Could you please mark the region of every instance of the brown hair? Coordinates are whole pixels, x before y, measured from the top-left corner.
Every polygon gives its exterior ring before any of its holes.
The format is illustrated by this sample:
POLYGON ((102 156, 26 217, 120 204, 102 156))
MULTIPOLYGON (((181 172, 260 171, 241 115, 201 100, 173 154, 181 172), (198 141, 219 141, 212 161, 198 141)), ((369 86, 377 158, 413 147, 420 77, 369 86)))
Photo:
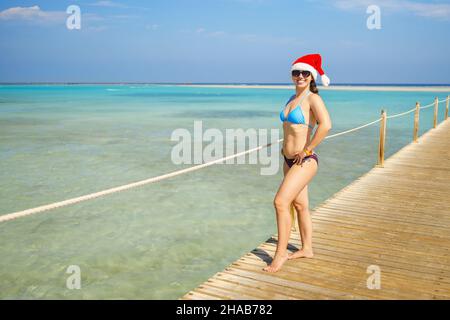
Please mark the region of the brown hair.
POLYGON ((319 94, 319 89, 318 91, 317 85, 314 79, 315 78, 312 78, 310 84, 310 91, 314 93, 319 94))

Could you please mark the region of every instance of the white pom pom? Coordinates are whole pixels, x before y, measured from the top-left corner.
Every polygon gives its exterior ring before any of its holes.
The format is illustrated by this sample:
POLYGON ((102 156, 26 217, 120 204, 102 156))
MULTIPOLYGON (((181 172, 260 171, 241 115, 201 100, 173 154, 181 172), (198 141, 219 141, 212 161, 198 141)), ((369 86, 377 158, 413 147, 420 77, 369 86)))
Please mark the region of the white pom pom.
POLYGON ((325 74, 321 76, 321 80, 323 85, 325 86, 329 86, 330 82, 330 79, 325 74))

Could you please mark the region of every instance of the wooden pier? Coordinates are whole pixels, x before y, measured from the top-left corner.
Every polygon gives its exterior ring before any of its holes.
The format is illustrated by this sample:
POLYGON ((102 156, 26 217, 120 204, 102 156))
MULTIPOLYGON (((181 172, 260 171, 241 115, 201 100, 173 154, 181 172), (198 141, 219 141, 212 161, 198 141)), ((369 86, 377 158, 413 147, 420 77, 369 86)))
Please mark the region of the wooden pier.
MULTIPOLYGON (((313 246, 315 255, 313 259, 299 259, 287 261, 279 272, 272 274, 261 270, 270 262, 276 247, 276 235, 271 238, 181 298, 190 300, 201 299, 450 299, 450 122, 447 118, 448 97, 446 119, 413 142, 403 148, 386 160, 381 158, 377 166, 334 195, 312 211, 313 227, 313 246)), ((290 251, 296 251, 300 245, 299 232, 292 232, 290 240, 290 251)))

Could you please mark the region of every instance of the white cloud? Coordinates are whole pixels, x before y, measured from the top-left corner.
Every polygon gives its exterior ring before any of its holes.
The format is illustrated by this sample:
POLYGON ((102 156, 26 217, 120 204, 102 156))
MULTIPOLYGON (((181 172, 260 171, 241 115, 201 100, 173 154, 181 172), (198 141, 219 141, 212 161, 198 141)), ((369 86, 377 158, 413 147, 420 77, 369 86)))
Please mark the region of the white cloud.
POLYGON ((101 0, 103 1, 98 1, 90 4, 88 5, 93 6, 107 8, 126 9, 132 9, 142 11, 147 11, 151 9, 143 7, 135 6, 131 6, 117 2, 113 1, 105 0, 101 0))
POLYGON ((92 31, 97 32, 105 31, 109 29, 107 26, 91 26, 87 28, 88 31, 92 31))
POLYGON ((106 0, 102 1, 98 1, 94 3, 90 4, 93 6, 106 7, 123 8, 127 8, 127 6, 116 2, 111 1, 107 1, 106 0))
POLYGON ((261 44, 272 45, 276 45, 297 44, 295 45, 303 44, 303 41, 299 39, 294 37, 278 36, 267 35, 261 34, 257 34, 237 33, 239 34, 228 33, 224 31, 210 31, 204 28, 201 27, 194 30, 183 29, 178 31, 182 33, 196 35, 203 38, 220 38, 235 39, 247 43, 261 44))
POLYGON ((160 27, 159 26, 158 24, 154 24, 150 25, 146 25, 146 29, 149 30, 156 30, 160 27))
POLYGON ((382 10, 385 9, 396 12, 403 11, 411 12, 416 15, 425 17, 446 19, 450 18, 450 4, 444 3, 415 2, 410 0, 339 0, 334 2, 335 6, 340 9, 346 10, 366 8, 370 5, 378 5, 382 10))
POLYGON ((265 4, 272 1, 268 0, 232 0, 235 2, 247 4, 265 4))
MULTIPOLYGON (((44 11, 38 6, 34 6, 30 7, 15 7, 0 11, 0 21, 20 21, 23 23, 28 23, 34 25, 55 25, 66 26, 66 21, 69 15, 65 12, 61 11, 44 11)), ((87 24, 88 28, 98 31, 102 31, 107 28, 103 26, 94 26, 93 24, 100 22, 104 23, 105 18, 93 13, 82 13, 82 19, 83 27, 87 24)))
POLYGON ((226 32, 222 31, 214 31, 216 32, 211 32, 207 35, 213 37, 217 37, 226 35, 226 32))
POLYGON ((115 19, 124 20, 135 19, 139 17, 135 15, 120 14, 122 15, 109 15, 108 18, 115 19))
POLYGON ((106 19, 102 16, 100 16, 94 13, 82 13, 82 20, 86 22, 86 21, 91 22, 104 22, 106 19))
MULTIPOLYGON (((200 27, 202 28, 197 28, 195 31, 195 33, 206 37, 218 37, 225 36, 227 33, 223 31, 208 31, 207 29, 200 27)), ((191 31, 185 30, 180 31, 185 33, 191 31)))
POLYGON ((44 11, 38 6, 33 6, 31 7, 14 7, 4 10, 0 12, 0 20, 23 20, 33 22, 63 22, 67 18, 67 14, 62 11, 44 11))

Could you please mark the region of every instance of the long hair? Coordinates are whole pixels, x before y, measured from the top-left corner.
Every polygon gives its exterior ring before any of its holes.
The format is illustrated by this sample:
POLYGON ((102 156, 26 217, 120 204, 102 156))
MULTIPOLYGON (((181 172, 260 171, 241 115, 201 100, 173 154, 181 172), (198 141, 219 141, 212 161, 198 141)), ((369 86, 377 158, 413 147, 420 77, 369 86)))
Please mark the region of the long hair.
POLYGON ((319 89, 318 91, 317 85, 314 79, 315 78, 312 78, 310 84, 310 91, 314 93, 319 94, 319 89))

